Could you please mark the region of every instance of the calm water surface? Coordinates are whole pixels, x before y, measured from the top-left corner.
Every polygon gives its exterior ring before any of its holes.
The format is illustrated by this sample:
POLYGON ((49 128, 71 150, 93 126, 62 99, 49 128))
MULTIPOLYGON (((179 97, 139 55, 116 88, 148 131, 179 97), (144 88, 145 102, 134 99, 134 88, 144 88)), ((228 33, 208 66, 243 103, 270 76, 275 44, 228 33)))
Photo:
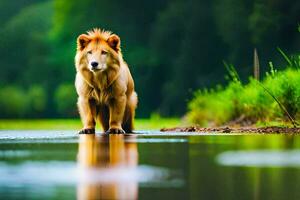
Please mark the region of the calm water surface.
POLYGON ((127 135, 78 135, 71 131, 0 131, 0 199, 159 199, 262 199, 279 200, 300 199, 300 136, 270 135, 231 135, 172 133, 167 134, 153 131, 141 131, 135 134, 127 135))

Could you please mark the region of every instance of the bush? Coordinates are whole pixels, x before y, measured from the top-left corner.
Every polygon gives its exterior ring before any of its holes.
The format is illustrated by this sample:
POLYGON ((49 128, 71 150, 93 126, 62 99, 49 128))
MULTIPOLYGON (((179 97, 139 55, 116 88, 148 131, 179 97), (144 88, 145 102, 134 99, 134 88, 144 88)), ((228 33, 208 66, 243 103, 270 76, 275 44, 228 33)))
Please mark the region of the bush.
MULTIPOLYGON (((286 109, 292 117, 296 119, 300 117, 300 72, 297 66, 290 65, 290 61, 286 70, 279 72, 274 71, 271 64, 271 72, 267 74, 264 80, 259 83, 255 80, 251 78, 248 84, 242 85, 238 80, 232 80, 226 88, 218 88, 214 90, 206 91, 206 90, 196 92, 194 97, 188 105, 189 110, 187 115, 190 122, 204 126, 212 123, 214 125, 221 125, 232 120, 240 119, 244 119, 254 123, 273 121, 278 121, 282 122, 287 120, 287 115, 280 107, 277 103, 266 90, 270 91, 272 95, 276 97, 279 101, 286 109)), ((293 61, 294 64, 300 61, 293 61)))
POLYGON ((36 85, 30 88, 28 92, 29 105, 29 109, 30 109, 28 114, 31 116, 40 117, 44 112, 46 108, 47 102, 47 95, 45 90, 43 87, 36 85))
POLYGON ((77 115, 77 110, 76 103, 77 97, 75 89, 75 86, 72 84, 61 84, 56 90, 54 96, 54 100, 56 107, 57 112, 63 116, 64 117, 73 117, 77 115))
POLYGON ((28 106, 29 102, 27 96, 23 90, 17 87, 12 86, 8 86, 0 89, 0 108, 1 112, 0 117, 3 118, 17 118, 24 117, 26 113, 28 110, 28 106))

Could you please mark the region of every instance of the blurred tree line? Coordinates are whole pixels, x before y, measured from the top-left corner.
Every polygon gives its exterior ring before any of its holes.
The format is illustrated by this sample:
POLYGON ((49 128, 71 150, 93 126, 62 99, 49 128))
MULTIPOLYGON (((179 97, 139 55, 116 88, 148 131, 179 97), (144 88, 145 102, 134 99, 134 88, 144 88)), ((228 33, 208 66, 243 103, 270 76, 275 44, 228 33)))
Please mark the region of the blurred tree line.
POLYGON ((252 74, 252 54, 254 46, 258 49, 263 72, 268 61, 281 62, 281 58, 276 51, 276 47, 280 47, 290 54, 297 53, 300 43, 297 27, 300 22, 300 1, 294 0, 214 0, 210 1, 200 0, 161 0, 145 1, 133 0, 129 1, 117 0, 112 1, 106 0, 99 1, 95 0, 22 0, 14 1, 0 0, 0 64, 1 68, 0 79, 0 117, 72 117, 77 115, 76 106, 76 95, 74 87, 74 79, 75 75, 74 60, 76 45, 76 39, 78 35, 94 27, 98 27, 113 31, 120 36, 124 56, 129 65, 134 77, 139 98, 139 107, 137 113, 138 117, 147 117, 154 111, 166 116, 185 114, 187 101, 191 98, 193 90, 224 83, 225 70, 222 63, 224 60, 235 65, 241 77, 245 80, 252 74))

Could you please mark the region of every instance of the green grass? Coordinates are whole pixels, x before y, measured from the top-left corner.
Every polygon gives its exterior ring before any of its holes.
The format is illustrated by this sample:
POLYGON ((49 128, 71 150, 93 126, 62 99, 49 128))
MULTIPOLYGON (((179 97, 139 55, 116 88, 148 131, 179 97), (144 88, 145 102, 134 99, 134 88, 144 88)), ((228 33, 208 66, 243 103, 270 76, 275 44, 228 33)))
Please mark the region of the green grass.
MULTIPOLYGON (((16 119, 15 120, 9 119, 0 119, 0 130, 56 130, 78 130, 82 128, 82 125, 79 119, 20 119, 22 120, 16 119)), ((180 126, 180 119, 176 118, 159 118, 142 119, 135 119, 135 130, 159 130, 160 128, 180 126)), ((99 131, 101 127, 97 127, 99 131)))
POLYGON ((274 70, 273 64, 270 62, 270 70, 260 82, 250 77, 248 84, 243 84, 238 77, 238 76, 233 67, 229 68, 229 73, 231 80, 226 87, 219 86, 214 89, 206 90, 200 90, 196 92, 194 97, 188 104, 189 110, 187 114, 188 119, 191 123, 203 126, 217 125, 218 126, 237 119, 249 121, 258 126, 279 125, 292 125, 288 122, 287 113, 283 111, 285 109, 294 120, 298 121, 300 117, 300 56, 292 57, 290 58, 285 55, 284 57, 287 61, 286 69, 281 71, 274 70), (285 108, 283 109, 279 106, 278 101, 285 108), (271 96, 272 94, 276 99, 271 96))

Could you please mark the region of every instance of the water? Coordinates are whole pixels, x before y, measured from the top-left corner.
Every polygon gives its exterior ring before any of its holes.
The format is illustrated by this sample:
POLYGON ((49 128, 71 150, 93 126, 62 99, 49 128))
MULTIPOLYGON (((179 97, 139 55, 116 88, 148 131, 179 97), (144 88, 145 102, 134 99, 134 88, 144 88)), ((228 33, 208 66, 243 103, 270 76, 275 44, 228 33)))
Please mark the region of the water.
POLYGON ((136 134, 126 135, 84 135, 78 136, 74 131, 0 131, 0 199, 229 199, 268 199, 272 200, 287 199, 300 199, 300 192, 298 183, 300 182, 300 136, 271 135, 239 135, 171 133, 165 133, 150 131, 141 131, 136 134))

